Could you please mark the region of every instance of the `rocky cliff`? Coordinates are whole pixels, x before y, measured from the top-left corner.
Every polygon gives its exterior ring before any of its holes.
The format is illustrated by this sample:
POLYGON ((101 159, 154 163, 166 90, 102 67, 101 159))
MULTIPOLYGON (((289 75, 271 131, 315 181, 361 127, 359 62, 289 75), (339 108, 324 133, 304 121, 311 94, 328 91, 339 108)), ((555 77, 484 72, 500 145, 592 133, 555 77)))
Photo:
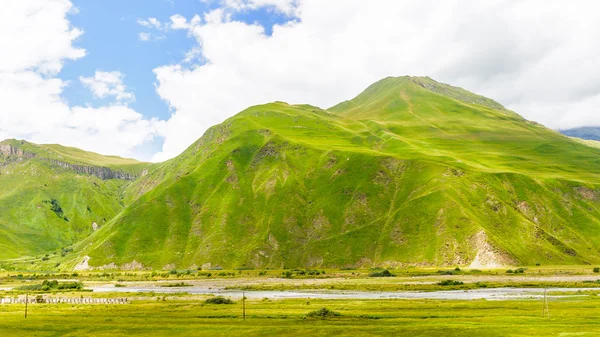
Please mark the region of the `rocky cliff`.
POLYGON ((136 179, 137 175, 131 173, 120 171, 116 171, 106 167, 94 166, 72 164, 57 160, 45 159, 55 165, 68 169, 72 170, 80 174, 87 174, 95 176, 103 180, 111 179, 132 180, 136 179))
POLYGON ((45 161, 57 166, 74 171, 79 174, 86 174, 95 176, 103 180, 111 179, 132 180, 136 179, 137 175, 129 172, 119 171, 106 167, 98 166, 74 164, 54 159, 46 158, 37 156, 33 153, 26 152, 21 149, 8 144, 2 144, 0 147, 0 153, 5 157, 3 163, 6 164, 19 160, 35 158, 45 161))

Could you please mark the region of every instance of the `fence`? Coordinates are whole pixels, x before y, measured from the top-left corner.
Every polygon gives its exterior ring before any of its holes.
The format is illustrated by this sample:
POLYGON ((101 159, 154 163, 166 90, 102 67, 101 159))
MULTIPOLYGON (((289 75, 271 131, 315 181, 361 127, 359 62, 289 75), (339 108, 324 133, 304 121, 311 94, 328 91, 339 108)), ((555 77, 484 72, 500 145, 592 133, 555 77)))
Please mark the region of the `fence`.
MULTIPOLYGON (((37 303, 43 303, 56 304, 60 303, 79 304, 129 304, 127 298, 83 298, 67 297, 63 298, 59 297, 36 297, 32 296, 28 298, 27 302, 32 304, 37 303)), ((26 300, 25 297, 21 298, 16 298, 0 298, 0 304, 25 304, 26 300)))

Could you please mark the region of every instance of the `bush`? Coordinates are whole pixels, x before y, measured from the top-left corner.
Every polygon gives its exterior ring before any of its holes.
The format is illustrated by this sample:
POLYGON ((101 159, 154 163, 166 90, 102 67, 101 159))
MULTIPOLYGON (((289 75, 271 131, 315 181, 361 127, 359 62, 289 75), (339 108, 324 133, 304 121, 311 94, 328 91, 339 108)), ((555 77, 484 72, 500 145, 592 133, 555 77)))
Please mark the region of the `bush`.
POLYGON ((387 270, 385 270, 378 272, 371 273, 369 276, 372 277, 394 277, 395 275, 390 272, 390 271, 386 269, 387 270))
POLYGON ((336 312, 323 307, 323 308, 314 311, 308 312, 307 317, 325 318, 332 317, 341 316, 340 314, 336 312))
POLYGON ((39 291, 46 292, 50 291, 67 290, 82 290, 84 286, 79 282, 64 282, 60 283, 56 280, 48 281, 50 280, 44 280, 42 284, 38 284, 28 285, 15 288, 19 290, 34 291, 39 291))
POLYGON ((231 300, 231 299, 220 296, 216 296, 218 297, 213 297, 208 299, 203 302, 206 304, 232 304, 235 302, 231 300))
POLYGON ((449 280, 443 280, 439 282, 438 281, 437 285, 444 286, 452 286, 461 285, 465 284, 461 281, 449 280))
POLYGON ((68 253, 73 252, 73 249, 71 248, 63 247, 62 249, 61 256, 65 257, 68 253))
POLYGON ((594 269, 593 267, 593 272, 595 273, 599 273, 600 272, 600 268, 599 267, 595 267, 594 269))

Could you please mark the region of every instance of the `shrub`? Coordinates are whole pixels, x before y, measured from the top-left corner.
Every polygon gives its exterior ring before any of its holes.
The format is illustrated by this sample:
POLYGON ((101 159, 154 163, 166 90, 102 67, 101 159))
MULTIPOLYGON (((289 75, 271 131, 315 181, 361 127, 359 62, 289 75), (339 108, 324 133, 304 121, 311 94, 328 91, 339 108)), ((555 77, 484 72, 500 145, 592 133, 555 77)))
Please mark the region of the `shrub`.
POLYGON ((600 272, 600 268, 599 267, 595 267, 594 269, 593 267, 593 272, 595 273, 599 273, 600 272))
POLYGON ((232 304, 235 302, 231 300, 231 299, 220 296, 216 296, 218 297, 213 297, 208 299, 203 302, 206 304, 232 304))
POLYGON ((325 318, 332 317, 340 316, 340 314, 336 312, 323 307, 323 308, 314 311, 308 312, 307 317, 325 318))
POLYGON ((60 283, 56 280, 48 281, 50 280, 43 280, 42 284, 38 284, 28 285, 15 288, 19 290, 36 291, 40 291, 45 292, 49 291, 66 290, 83 290, 83 284, 79 282, 64 282, 60 283))
POLYGON ((63 257, 69 253, 74 251, 73 250, 72 248, 63 247, 62 249, 61 256, 63 256, 63 257))
POLYGON ((369 276, 372 277, 392 277, 396 276, 389 271, 390 270, 385 269, 385 270, 378 272, 371 273, 369 276))
POLYGON ((437 285, 444 286, 452 286, 461 285, 465 284, 461 281, 451 280, 443 280, 439 282, 438 281, 437 285))

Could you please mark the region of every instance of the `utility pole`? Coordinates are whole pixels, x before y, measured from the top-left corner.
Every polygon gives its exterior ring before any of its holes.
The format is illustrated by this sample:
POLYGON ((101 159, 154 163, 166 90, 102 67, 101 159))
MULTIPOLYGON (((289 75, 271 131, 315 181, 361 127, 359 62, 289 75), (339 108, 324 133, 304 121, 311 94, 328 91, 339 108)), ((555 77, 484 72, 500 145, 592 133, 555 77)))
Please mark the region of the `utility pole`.
POLYGON ((27 317, 28 303, 28 293, 26 293, 25 314, 24 316, 26 320, 27 317))
POLYGON ((544 289, 544 296, 543 300, 544 302, 543 304, 542 317, 545 317, 550 318, 549 307, 548 308, 547 293, 547 289, 544 289))
POLYGON ((244 321, 246 317, 245 302, 245 292, 243 292, 242 302, 243 304, 243 319, 244 321))

